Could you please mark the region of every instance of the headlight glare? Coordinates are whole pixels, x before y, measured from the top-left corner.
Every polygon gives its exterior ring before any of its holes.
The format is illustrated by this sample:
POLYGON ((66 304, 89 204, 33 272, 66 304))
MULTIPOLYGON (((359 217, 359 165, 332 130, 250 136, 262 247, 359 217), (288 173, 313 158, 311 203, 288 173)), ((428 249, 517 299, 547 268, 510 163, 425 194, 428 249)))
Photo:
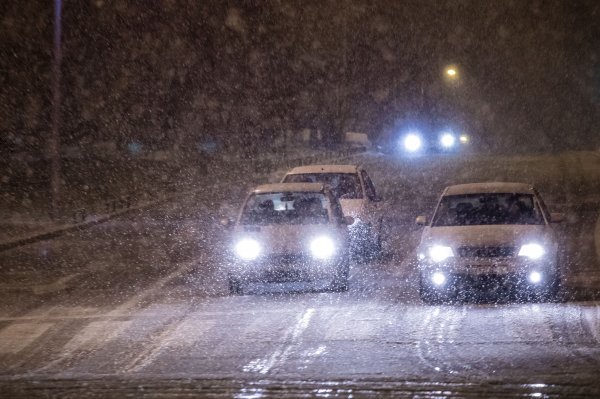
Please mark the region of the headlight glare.
POLYGON ((540 272, 534 271, 530 273, 528 277, 530 282, 536 284, 542 281, 542 276, 540 272))
POLYGON ((545 253, 544 249, 541 245, 537 244, 524 244, 526 245, 522 245, 518 254, 520 256, 524 256, 534 260, 541 258, 545 253))
POLYGON ((450 257, 454 256, 454 254, 451 247, 438 245, 432 246, 434 247, 429 248, 429 256, 433 261, 437 262, 441 262, 445 260, 450 257))
POLYGON ((432 276, 432 280, 434 284, 439 286, 444 284, 446 282, 446 278, 444 274, 440 272, 435 272, 432 276))
POLYGON ((321 236, 311 241, 310 245, 310 249, 313 256, 318 259, 328 259, 334 254, 335 250, 334 242, 329 237, 325 236, 321 236))
POLYGON ((235 251, 238 256, 239 257, 244 260, 253 260, 257 258, 260 253, 261 249, 260 244, 255 240, 250 238, 246 238, 241 240, 237 243, 235 247, 235 251))
POLYGON ((403 142, 404 146, 405 149, 410 152, 414 152, 418 151, 421 147, 422 145, 422 141, 421 139, 418 135, 414 133, 410 133, 405 137, 403 142))
POLYGON ((445 148, 449 148, 453 147, 455 143, 455 136, 449 133, 443 133, 440 138, 440 144, 445 148))

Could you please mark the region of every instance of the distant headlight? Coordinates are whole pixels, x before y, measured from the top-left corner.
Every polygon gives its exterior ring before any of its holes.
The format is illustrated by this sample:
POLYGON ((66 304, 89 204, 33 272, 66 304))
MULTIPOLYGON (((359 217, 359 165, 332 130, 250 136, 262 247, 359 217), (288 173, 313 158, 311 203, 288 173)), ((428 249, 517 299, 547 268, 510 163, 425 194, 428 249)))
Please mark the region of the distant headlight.
POLYGON ((449 133, 444 133, 440 138, 440 144, 445 148, 450 148, 454 146, 455 144, 455 136, 449 133))
POLYGON ((522 246, 521 247, 518 256, 524 256, 529 258, 533 260, 541 258, 545 253, 544 249, 541 245, 537 244, 526 244, 522 246))
POLYGON ((260 244, 255 239, 245 238, 238 242, 235 247, 235 251, 238 256, 239 257, 244 260, 253 260, 257 258, 260 253, 261 249, 260 244))
POLYGON ((454 254, 451 247, 445 246, 436 245, 430 248, 429 249, 429 257, 435 262, 441 262, 445 260, 450 257, 454 257, 454 254))
POLYGON ((334 242, 328 237, 324 236, 314 239, 310 244, 310 249, 314 257, 318 259, 328 259, 334 254, 335 250, 334 242))

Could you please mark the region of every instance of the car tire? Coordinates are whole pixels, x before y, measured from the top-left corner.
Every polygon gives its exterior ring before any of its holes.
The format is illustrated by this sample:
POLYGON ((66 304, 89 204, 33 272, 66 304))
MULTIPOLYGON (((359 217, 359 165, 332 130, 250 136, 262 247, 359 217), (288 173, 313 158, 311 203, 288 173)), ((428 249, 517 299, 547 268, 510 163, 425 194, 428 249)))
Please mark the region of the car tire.
POLYGON ((228 280, 228 286, 229 294, 232 295, 242 295, 243 293, 242 285, 241 281, 233 277, 229 277, 228 280))

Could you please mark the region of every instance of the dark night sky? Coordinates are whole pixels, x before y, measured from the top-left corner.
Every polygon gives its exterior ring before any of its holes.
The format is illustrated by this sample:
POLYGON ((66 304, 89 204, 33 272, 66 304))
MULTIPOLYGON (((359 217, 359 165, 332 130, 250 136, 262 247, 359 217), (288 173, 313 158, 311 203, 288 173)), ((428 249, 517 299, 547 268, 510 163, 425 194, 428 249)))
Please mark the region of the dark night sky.
MULTIPOLYGON (((118 2, 97 0, 65 3, 63 26, 63 76, 62 139, 65 144, 111 139, 126 141, 134 139, 160 146, 189 142, 208 135, 224 138, 231 144, 268 140, 284 129, 319 128, 331 136, 345 130, 361 130, 380 137, 392 134, 408 122, 433 126, 448 124, 484 138, 491 149, 510 150, 514 148, 545 151, 566 148, 598 148, 600 144, 600 59, 600 5, 595 1, 404 1, 400 2, 376 1, 231 2, 211 1, 118 2), (443 68, 452 63, 460 70, 460 83, 451 85, 443 79, 443 68)), ((0 4, 0 126, 4 148, 34 150, 42 146, 49 130, 52 47, 52 8, 48 1, 0 4)))

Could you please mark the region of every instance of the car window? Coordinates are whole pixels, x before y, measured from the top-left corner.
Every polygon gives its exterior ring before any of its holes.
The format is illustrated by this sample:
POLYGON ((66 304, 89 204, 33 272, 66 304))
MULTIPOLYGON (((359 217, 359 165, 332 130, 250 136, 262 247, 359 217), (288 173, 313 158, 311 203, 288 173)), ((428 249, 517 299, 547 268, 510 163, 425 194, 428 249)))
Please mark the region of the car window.
POLYGON ((256 194, 249 197, 243 210, 240 223, 244 225, 294 224, 324 224, 328 223, 328 200, 326 196, 320 193, 278 193, 256 194))
POLYGON ((285 183, 315 182, 327 184, 336 198, 345 199, 359 199, 364 198, 359 180, 358 175, 354 173, 307 173, 305 174, 291 174, 286 176, 284 180, 285 183))
POLYGON ((367 197, 371 200, 375 200, 377 197, 375 188, 373 183, 370 178, 366 172, 366 171, 362 170, 361 173, 362 178, 365 186, 365 189, 367 197))
POLYGON ((452 195, 443 197, 434 216, 433 226, 493 225, 497 224, 534 225, 543 224, 544 221, 537 203, 531 194, 471 194, 467 195, 452 195))

